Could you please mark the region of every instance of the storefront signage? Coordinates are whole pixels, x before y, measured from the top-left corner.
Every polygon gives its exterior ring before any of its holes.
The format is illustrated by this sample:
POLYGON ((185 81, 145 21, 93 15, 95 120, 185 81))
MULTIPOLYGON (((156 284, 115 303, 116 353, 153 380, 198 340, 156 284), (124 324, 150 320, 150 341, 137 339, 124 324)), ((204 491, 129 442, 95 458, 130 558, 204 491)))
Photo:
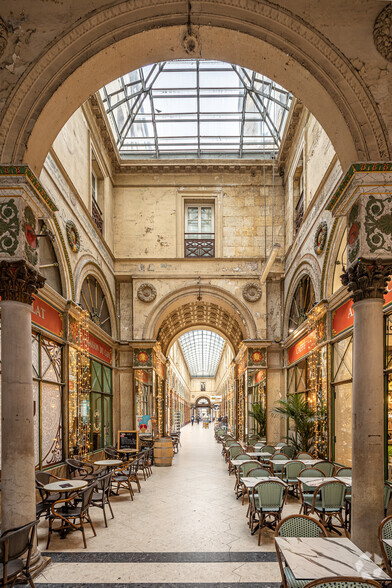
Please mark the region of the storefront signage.
MULTIPOLYGON (((352 327, 354 322, 354 316, 353 303, 352 299, 350 299, 333 311, 332 316, 332 335, 333 337, 352 327)), ((387 292, 384 296, 384 307, 392 303, 392 280, 386 285, 387 292)))
POLYGON ((39 297, 37 296, 33 296, 32 310, 31 319, 33 324, 43 328, 49 332, 63 338, 63 317, 62 313, 39 297))
POLYGON ((265 377, 265 370, 261 370, 257 372, 255 378, 255 382, 256 384, 262 381, 265 377))
POLYGON ((88 339, 89 351, 90 355, 107 363, 112 363, 112 351, 110 347, 101 341, 90 333, 89 332, 88 339))
POLYGON ((306 336, 297 342, 288 349, 288 363, 291 364, 303 357, 313 350, 317 344, 317 337, 316 330, 313 330, 306 336))

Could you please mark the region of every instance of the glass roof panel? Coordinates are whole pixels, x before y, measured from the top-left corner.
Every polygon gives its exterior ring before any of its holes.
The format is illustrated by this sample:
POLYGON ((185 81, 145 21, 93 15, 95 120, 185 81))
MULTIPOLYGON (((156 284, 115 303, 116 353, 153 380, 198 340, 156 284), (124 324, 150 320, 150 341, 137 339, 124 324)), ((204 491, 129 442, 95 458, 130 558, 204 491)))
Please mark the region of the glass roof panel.
POLYGON ((212 331, 202 330, 194 330, 186 333, 179 338, 179 342, 192 377, 214 377, 218 367, 225 341, 222 337, 212 331))
POLYGON ((279 149, 292 98, 291 94, 279 85, 262 75, 236 65, 217 61, 189 60, 177 60, 149 65, 129 73, 111 82, 99 90, 121 158, 151 158, 190 157, 197 158, 220 157, 254 157, 275 158, 279 149))

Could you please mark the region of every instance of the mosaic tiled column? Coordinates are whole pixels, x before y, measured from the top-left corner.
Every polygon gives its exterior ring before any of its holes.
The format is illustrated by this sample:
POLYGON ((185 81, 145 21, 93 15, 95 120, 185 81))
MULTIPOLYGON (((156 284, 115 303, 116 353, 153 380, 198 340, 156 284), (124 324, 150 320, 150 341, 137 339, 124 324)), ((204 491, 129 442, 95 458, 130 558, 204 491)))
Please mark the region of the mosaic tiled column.
POLYGON ((351 538, 363 550, 371 554, 379 554, 378 527, 384 516, 384 465, 385 461, 383 349, 384 345, 383 310, 383 295, 392 270, 392 163, 376 164, 353 164, 327 206, 335 216, 346 216, 348 237, 347 248, 348 266, 342 276, 342 282, 348 289, 353 299, 354 319, 353 351, 352 465, 353 477, 351 519, 351 538))
MULTIPOLYGON (((23 525, 35 520, 36 514, 34 431, 31 317, 31 307, 33 296, 44 285, 45 279, 39 274, 39 262, 37 232, 39 218, 48 217, 51 212, 41 195, 26 174, 28 167, 18 168, 6 168, 12 172, 8 173, 0 167, 0 269, 2 378, 1 393, 1 450, 2 490, 1 495, 2 531, 23 525)), ((42 567, 42 560, 37 549, 32 560, 36 568, 42 567)))

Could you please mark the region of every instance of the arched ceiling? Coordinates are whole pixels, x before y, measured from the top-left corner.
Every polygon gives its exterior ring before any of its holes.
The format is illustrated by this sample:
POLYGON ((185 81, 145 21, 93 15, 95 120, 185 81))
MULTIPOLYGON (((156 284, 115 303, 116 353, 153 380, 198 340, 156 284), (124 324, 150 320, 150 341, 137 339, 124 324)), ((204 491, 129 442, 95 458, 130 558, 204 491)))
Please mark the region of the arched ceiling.
POLYGON ((190 301, 176 308, 170 313, 166 317, 160 326, 157 338, 162 346, 162 350, 165 354, 173 340, 181 333, 192 328, 199 328, 204 327, 216 330, 229 340, 234 349, 238 350, 240 343, 246 336, 237 318, 215 303, 207 301, 190 301))

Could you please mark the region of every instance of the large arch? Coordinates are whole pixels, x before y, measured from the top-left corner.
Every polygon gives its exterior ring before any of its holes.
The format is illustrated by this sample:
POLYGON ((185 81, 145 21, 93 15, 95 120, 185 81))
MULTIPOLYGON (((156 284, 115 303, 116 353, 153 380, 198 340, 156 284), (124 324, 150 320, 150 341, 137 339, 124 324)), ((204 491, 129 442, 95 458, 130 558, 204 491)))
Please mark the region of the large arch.
POLYGON ((158 339, 161 343, 164 354, 170 346, 180 335, 189 330, 203 327, 207 329, 216 331, 229 341, 233 349, 238 351, 239 343, 244 339, 257 339, 256 326, 252 315, 245 305, 234 297, 231 293, 219 287, 203 285, 200 301, 198 298, 199 294, 199 285, 192 285, 172 292, 160 300, 152 310, 146 320, 143 333, 143 339, 158 339))
MULTIPOLYGON (((234 62, 264 74, 280 83, 300 99, 323 126, 335 148, 343 170, 354 160, 387 160, 390 156, 390 146, 386 129, 373 96, 352 64, 321 32, 287 9, 264 0, 200 0, 192 17, 198 39, 197 50, 192 56, 234 62)), ((38 176, 46 155, 54 139, 68 118, 90 95, 115 77, 148 63, 164 60, 189 57, 183 42, 188 16, 188 3, 183 0, 145 0, 132 2, 125 1, 99 9, 78 20, 75 26, 46 46, 40 55, 16 84, 3 110, 0 132, 1 161, 5 163, 27 163, 38 176)))

